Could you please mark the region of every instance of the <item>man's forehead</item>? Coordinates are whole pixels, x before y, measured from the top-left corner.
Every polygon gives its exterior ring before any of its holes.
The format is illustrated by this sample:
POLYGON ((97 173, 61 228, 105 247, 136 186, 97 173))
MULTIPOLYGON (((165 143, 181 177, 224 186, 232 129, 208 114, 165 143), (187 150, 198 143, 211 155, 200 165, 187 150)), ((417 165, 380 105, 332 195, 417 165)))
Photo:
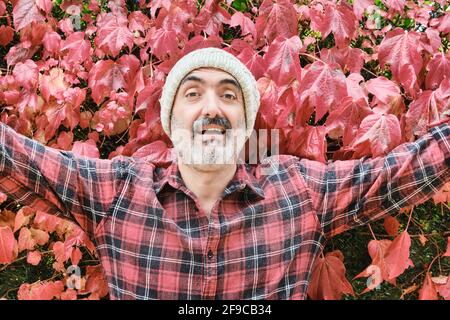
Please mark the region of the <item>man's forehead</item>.
POLYGON ((182 79, 181 84, 193 79, 202 80, 206 80, 202 78, 204 78, 205 74, 216 74, 220 81, 221 80, 226 79, 233 80, 236 84, 239 89, 241 87, 240 86, 237 80, 229 73, 221 69, 216 68, 212 67, 203 67, 191 71, 182 79))

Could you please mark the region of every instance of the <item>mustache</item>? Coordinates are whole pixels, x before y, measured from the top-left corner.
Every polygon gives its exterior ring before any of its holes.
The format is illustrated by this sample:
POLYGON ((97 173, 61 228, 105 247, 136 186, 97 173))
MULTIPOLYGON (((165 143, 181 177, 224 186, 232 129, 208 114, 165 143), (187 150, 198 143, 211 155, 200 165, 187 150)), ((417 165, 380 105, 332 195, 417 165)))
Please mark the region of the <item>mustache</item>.
POLYGON ((228 119, 221 117, 215 116, 217 117, 211 118, 207 117, 196 120, 193 125, 193 132, 197 132, 197 133, 201 132, 203 127, 209 125, 217 125, 221 126, 225 128, 225 130, 230 129, 231 129, 231 124, 228 119))

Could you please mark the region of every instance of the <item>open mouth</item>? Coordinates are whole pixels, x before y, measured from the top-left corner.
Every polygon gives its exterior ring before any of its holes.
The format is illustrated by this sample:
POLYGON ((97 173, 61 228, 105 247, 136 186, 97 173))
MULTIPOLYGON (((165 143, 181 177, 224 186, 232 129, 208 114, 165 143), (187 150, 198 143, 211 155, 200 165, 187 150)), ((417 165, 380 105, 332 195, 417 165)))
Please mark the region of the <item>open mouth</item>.
POLYGON ((221 135, 225 134, 226 131, 224 127, 217 125, 207 125, 202 128, 201 134, 204 135, 221 135))

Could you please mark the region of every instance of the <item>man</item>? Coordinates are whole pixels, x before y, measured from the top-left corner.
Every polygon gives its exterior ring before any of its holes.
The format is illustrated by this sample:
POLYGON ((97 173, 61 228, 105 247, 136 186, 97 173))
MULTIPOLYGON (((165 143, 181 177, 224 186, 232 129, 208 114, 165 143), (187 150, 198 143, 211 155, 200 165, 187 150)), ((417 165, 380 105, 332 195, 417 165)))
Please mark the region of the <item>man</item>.
POLYGON ((0 190, 25 204, 44 207, 47 211, 73 218, 94 241, 108 280, 111 299, 305 299, 313 262, 322 249, 325 238, 366 223, 428 198, 449 180, 450 152, 450 127, 446 124, 435 127, 418 141, 400 145, 383 158, 342 161, 326 164, 286 155, 274 155, 255 165, 242 164, 236 155, 252 132, 259 105, 259 97, 255 79, 243 64, 232 55, 220 49, 209 48, 194 51, 180 59, 168 75, 161 98, 161 120, 164 129, 174 142, 177 157, 168 168, 158 167, 146 158, 118 157, 111 160, 104 160, 75 157, 72 153, 49 148, 17 134, 4 125, 0 125, 0 190))

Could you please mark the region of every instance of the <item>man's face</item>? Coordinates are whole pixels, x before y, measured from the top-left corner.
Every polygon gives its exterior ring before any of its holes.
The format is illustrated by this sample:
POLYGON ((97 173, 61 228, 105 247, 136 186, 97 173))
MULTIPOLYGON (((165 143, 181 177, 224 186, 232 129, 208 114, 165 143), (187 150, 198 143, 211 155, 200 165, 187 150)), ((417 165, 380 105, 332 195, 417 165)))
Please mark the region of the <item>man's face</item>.
POLYGON ((191 71, 181 82, 176 95, 172 112, 171 125, 171 138, 178 155, 184 163, 198 165, 219 165, 231 163, 235 163, 237 157, 245 142, 245 116, 243 95, 238 83, 231 75, 224 71, 212 68, 203 68, 191 71))

